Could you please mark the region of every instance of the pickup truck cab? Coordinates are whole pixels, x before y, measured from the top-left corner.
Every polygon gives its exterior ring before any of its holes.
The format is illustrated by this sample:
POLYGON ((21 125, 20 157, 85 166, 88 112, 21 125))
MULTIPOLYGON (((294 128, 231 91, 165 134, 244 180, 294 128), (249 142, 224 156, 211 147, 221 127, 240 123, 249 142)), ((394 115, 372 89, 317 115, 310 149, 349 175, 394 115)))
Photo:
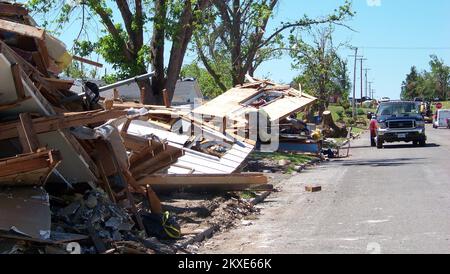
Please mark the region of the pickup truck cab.
POLYGON ((418 106, 416 102, 404 101, 391 101, 380 103, 375 114, 372 118, 370 126, 371 132, 371 143, 380 149, 383 148, 383 144, 386 142, 411 142, 415 145, 425 146, 426 144, 425 123, 418 106))

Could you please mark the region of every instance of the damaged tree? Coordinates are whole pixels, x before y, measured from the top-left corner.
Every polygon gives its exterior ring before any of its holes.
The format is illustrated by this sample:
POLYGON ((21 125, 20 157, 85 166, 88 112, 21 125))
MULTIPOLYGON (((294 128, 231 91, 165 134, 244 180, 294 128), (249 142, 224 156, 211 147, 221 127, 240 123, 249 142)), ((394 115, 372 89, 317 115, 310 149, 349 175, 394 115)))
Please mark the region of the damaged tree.
POLYGON ((302 70, 301 75, 297 77, 294 81, 302 84, 302 87, 310 91, 318 98, 317 107, 311 111, 318 111, 320 117, 329 105, 330 98, 334 96, 341 98, 347 98, 350 87, 350 83, 348 74, 347 63, 338 54, 338 50, 342 45, 335 45, 333 41, 334 28, 330 26, 325 28, 315 30, 309 33, 313 38, 313 42, 309 44, 304 41, 302 37, 290 36, 290 43, 293 50, 289 53, 294 60, 294 67, 302 70))
POLYGON ((213 8, 209 9, 206 22, 195 35, 195 44, 200 59, 217 84, 225 92, 226 86, 215 69, 217 62, 222 62, 225 57, 233 79, 233 86, 243 84, 247 73, 252 76, 255 71, 263 62, 278 57, 285 48, 283 33, 309 27, 313 25, 328 23, 340 23, 347 18, 353 16, 351 9, 351 4, 347 2, 337 9, 335 13, 321 18, 309 18, 305 16, 299 20, 291 22, 284 22, 273 31, 269 32, 268 27, 271 17, 272 19, 280 0, 212 0, 213 8))
POLYGON ((322 123, 323 133, 325 137, 330 138, 344 138, 348 135, 348 131, 345 125, 341 127, 341 126, 336 125, 334 121, 333 120, 332 115, 330 111, 324 111, 323 114, 323 119, 322 123))
MULTIPOLYGON (((97 1, 91 0, 83 1, 75 7, 73 1, 57 0, 37 0, 30 3, 30 8, 45 16, 53 12, 58 12, 55 7, 62 7, 57 20, 60 26, 74 18, 71 14, 78 8, 92 12, 104 26, 107 34, 102 37, 90 48, 95 50, 118 71, 117 78, 124 79, 148 73, 147 66, 151 64, 151 69, 155 72, 151 83, 147 80, 138 81, 138 85, 145 90, 145 103, 163 105, 163 90, 167 89, 170 100, 172 99, 176 83, 180 73, 186 51, 194 30, 201 19, 204 11, 208 6, 209 0, 183 1, 169 1, 160 0, 148 1, 136 0, 132 1, 118 0, 113 1, 120 12, 122 23, 114 22, 114 14, 106 1, 97 1), (149 23, 152 23, 153 35, 150 47, 144 43, 144 32, 149 23), (164 63, 165 37, 172 41, 169 61, 166 67, 164 63), (147 16, 144 10, 155 10, 155 17, 147 16)), ((76 45, 93 43, 76 41, 76 45)), ((83 27, 88 25, 83 23, 83 27)))

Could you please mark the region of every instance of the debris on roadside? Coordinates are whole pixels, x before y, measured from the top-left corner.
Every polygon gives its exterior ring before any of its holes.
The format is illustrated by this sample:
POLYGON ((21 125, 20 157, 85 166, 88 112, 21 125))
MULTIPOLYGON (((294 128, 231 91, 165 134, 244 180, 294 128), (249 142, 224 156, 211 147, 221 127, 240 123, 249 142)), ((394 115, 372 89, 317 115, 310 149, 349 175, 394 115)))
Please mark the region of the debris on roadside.
MULTIPOLYGON (((246 168, 253 152, 270 143, 268 134, 252 135, 254 124, 251 120, 253 116, 266 118, 269 128, 281 133, 280 151, 310 153, 318 160, 322 144, 322 134, 313 127, 297 119, 296 113, 311 106, 316 98, 287 86, 279 85, 266 80, 249 79, 249 83, 234 88, 213 100, 193 110, 172 106, 167 101, 164 107, 121 100, 116 88, 140 79, 151 78, 151 73, 135 77, 107 86, 98 86, 92 81, 63 79, 58 76, 74 61, 96 66, 101 64, 70 54, 62 42, 37 26, 23 5, 0 1, 4 8, 0 10, 0 119, 0 254, 65 254, 72 253, 95 254, 151 254, 189 252, 189 246, 215 232, 232 227, 236 221, 259 211, 254 205, 268 196, 273 189, 268 177, 258 169, 246 168), (193 216, 186 205, 177 207, 175 202, 162 203, 160 198, 170 194, 170 201, 181 195, 198 195, 206 205, 190 204, 196 209, 200 208, 199 216, 193 216), (263 192, 252 200, 243 199, 232 193, 247 190, 263 192), (201 224, 191 228, 186 220, 198 218, 204 218, 193 222, 201 224), (114 97, 103 97, 101 92, 113 89, 114 97)), ((276 172, 283 168, 301 171, 305 163, 290 159, 272 160, 275 167, 267 170, 276 172)))
POLYGON ((322 189, 322 187, 317 185, 313 186, 307 185, 309 186, 305 186, 305 191, 308 192, 312 192, 312 193, 321 191, 322 189))

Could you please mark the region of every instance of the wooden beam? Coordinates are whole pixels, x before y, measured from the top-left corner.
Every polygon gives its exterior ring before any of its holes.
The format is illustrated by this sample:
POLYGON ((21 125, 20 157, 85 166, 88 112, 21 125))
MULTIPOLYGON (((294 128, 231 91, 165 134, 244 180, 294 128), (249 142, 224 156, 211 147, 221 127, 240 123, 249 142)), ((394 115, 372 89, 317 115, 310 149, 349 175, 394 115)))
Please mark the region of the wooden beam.
POLYGON ((43 184, 50 173, 62 160, 60 153, 54 150, 46 150, 44 151, 27 154, 22 154, 14 157, 2 159, 0 161, 0 185, 16 185, 43 184))
POLYGON ((178 190, 209 191, 235 191, 248 189, 258 185, 267 185, 268 181, 267 177, 265 175, 258 173, 244 173, 240 174, 199 174, 177 175, 149 175, 142 179, 138 180, 138 184, 143 186, 145 185, 149 185, 156 191, 174 191, 178 190))
MULTIPOLYGON (((42 61, 46 69, 49 68, 50 64, 50 57, 48 52, 47 47, 44 41, 45 40, 36 39, 35 40, 39 54, 40 54, 42 61)), ((45 36, 45 31, 44 34, 45 36)))
POLYGON ((30 114, 28 113, 20 113, 19 115, 19 119, 20 121, 17 127, 19 138, 22 148, 23 153, 28 153, 36 151, 39 147, 39 142, 36 134, 33 128, 32 120, 30 114))
POLYGON ((18 16, 16 15, 23 16, 28 15, 28 13, 27 9, 22 6, 21 6, 14 4, 0 3, 0 14, 10 16, 18 16))
POLYGON ((49 75, 47 69, 47 67, 42 56, 39 52, 33 52, 32 54, 32 58, 38 69, 42 74, 48 77, 49 75))
POLYGON ((93 61, 77 56, 72 56, 73 59, 80 62, 88 64, 101 68, 103 67, 103 64, 93 61))
POLYGON ((9 21, 2 19, 0 19, 0 30, 11 32, 28 37, 44 40, 45 36, 45 31, 32 26, 22 24, 9 21))
POLYGON ((11 109, 18 107, 21 103, 32 98, 31 96, 28 96, 24 98, 7 104, 4 104, 0 105, 0 111, 3 111, 11 109))
MULTIPOLYGON (((44 117, 32 119, 34 131, 38 134, 84 125, 94 124, 121 117, 127 114, 125 110, 114 110, 78 112, 70 113, 64 113, 63 115, 44 117)), ((3 140, 18 137, 19 135, 17 128, 19 124, 18 122, 0 123, 0 140, 3 140)))
POLYGON ((20 69, 19 65, 17 63, 13 63, 11 66, 11 70, 15 87, 18 100, 20 100, 26 98, 24 86, 22 80, 20 69))
POLYGON ((168 91, 169 90, 165 89, 163 91, 163 96, 164 106, 168 108, 171 106, 171 103, 169 98, 168 91))
POLYGON ((65 80, 54 78, 43 78, 55 88, 59 90, 66 90, 70 89, 73 85, 74 84, 74 80, 65 80))

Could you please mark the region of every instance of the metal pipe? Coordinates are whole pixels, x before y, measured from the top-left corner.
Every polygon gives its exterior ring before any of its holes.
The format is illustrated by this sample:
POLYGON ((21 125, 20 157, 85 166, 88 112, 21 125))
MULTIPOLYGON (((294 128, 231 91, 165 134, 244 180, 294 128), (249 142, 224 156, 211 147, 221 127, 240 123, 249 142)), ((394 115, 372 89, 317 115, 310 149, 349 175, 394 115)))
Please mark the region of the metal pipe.
POLYGON ((135 82, 142 80, 144 80, 154 76, 155 72, 151 72, 149 73, 133 77, 125 80, 119 81, 115 83, 105 86, 103 86, 99 88, 99 92, 103 92, 109 90, 122 86, 135 82))

